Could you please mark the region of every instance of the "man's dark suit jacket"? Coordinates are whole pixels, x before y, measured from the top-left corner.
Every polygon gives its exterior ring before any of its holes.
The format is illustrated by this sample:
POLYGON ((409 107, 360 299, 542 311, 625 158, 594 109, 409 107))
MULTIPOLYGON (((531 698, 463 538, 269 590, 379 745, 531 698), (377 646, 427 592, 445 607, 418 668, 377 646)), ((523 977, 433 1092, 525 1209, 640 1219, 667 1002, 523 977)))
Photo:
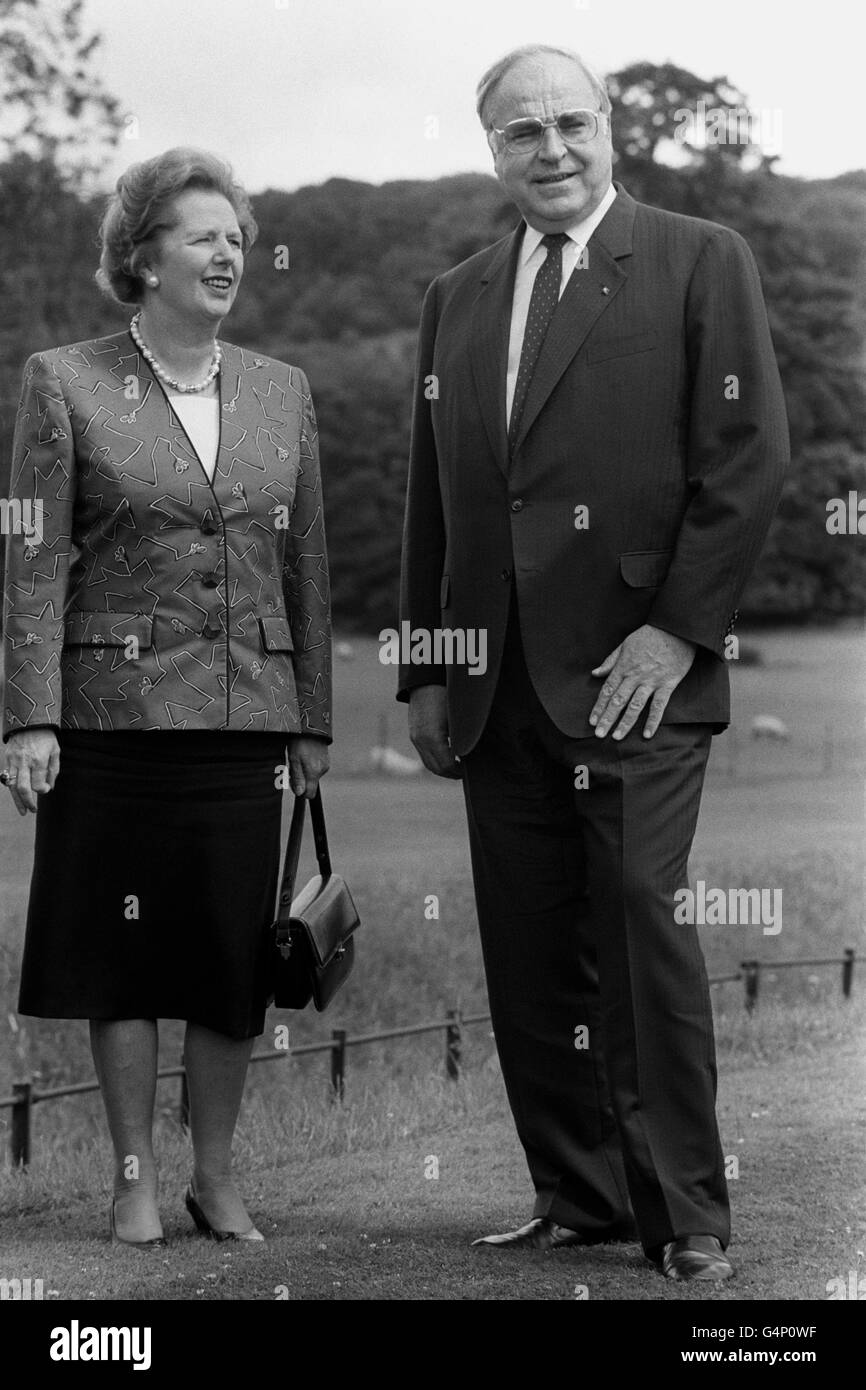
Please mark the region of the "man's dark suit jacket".
POLYGON ((602 682, 589 673, 632 631, 647 622, 697 644, 696 661, 667 704, 665 722, 724 724, 729 720, 729 682, 724 652, 739 596, 756 560, 777 503, 789 452, 785 407, 756 266, 746 242, 729 228, 639 204, 616 184, 617 198, 588 242, 587 265, 574 269, 552 319, 532 380, 511 462, 506 435, 506 373, 514 276, 523 227, 436 279, 425 297, 421 322, 405 533, 401 617, 415 629, 487 629, 487 673, 473 675, 467 666, 406 665, 400 671, 399 700, 421 685, 447 682, 451 744, 457 756, 471 751, 484 727, 498 676, 512 583, 517 591, 523 647, 533 684, 553 723, 572 738, 592 734, 588 719, 602 682))

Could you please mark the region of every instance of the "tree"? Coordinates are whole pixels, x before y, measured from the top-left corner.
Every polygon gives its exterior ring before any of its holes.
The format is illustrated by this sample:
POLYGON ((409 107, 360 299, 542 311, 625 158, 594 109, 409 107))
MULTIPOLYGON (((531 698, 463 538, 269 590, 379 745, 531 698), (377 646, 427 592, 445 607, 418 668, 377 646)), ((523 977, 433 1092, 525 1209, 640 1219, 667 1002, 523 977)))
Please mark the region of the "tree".
MULTIPOLYGON (((0 132, 0 337, 0 483, 5 494, 11 460, 11 437, 23 362, 34 349, 98 331, 105 323, 106 308, 79 267, 91 267, 96 226, 95 210, 80 197, 90 188, 120 130, 119 105, 102 83, 93 63, 99 37, 84 35, 82 16, 83 0, 0 0, 0 88, 3 98, 0 132)), ((0 579, 1 583, 4 538, 0 538, 0 579)))
POLYGON ((0 82, 3 94, 3 116, 0 125, 0 159, 23 153, 36 161, 50 163, 65 177, 82 186, 101 169, 106 150, 117 140, 121 123, 119 103, 106 89, 94 67, 94 53, 100 41, 98 35, 85 36, 82 23, 83 0, 62 0, 58 3, 46 3, 42 0, 0 0, 0 82))
POLYGON ((826 530, 826 501, 863 488, 866 415, 863 366, 866 302, 863 271, 866 222, 866 181, 862 173, 816 184, 778 177, 772 170, 776 156, 760 150, 744 94, 723 77, 707 80, 671 64, 637 63, 609 76, 616 176, 641 201, 731 226, 748 241, 759 267, 786 401, 791 435, 792 465, 769 538, 739 607, 747 618, 804 619, 863 611, 866 606, 866 553, 858 537, 831 537, 826 530), (698 115, 725 137, 714 143, 702 139, 698 115))
POLYGON ((700 164, 724 161, 753 168, 769 168, 778 156, 761 150, 761 142, 775 133, 761 127, 761 113, 751 111, 744 93, 723 76, 706 80, 671 63, 659 65, 637 62, 608 76, 607 85, 613 108, 611 122, 618 167, 644 169, 655 162, 694 169, 700 164))
MULTIPOLYGON (((292 192, 269 190, 253 200, 262 235, 247 263, 241 294, 224 330, 228 339, 303 367, 310 379, 318 412, 335 612, 339 622, 371 630, 394 625, 416 326, 424 290, 433 278, 512 230, 518 214, 491 175, 467 174, 436 180, 406 180, 377 186, 342 178, 292 192)), ((806 182, 776 175, 772 157, 741 141, 703 144, 688 113, 745 111, 745 96, 723 77, 706 80, 671 64, 637 63, 610 76, 617 177, 639 200, 732 226, 748 240, 759 266, 788 407, 794 462, 768 544, 740 608, 745 615, 794 618, 863 611, 866 601, 866 557, 860 537, 830 535, 825 526, 827 500, 864 487, 866 280, 862 273, 866 223, 866 172, 856 171, 836 180, 806 182)), ((117 330, 126 317, 98 294, 93 282, 100 203, 87 192, 87 173, 117 134, 117 105, 91 72, 95 41, 81 36, 81 3, 0 0, 0 20, 15 20, 0 36, 0 72, 13 93, 18 125, 0 130, 0 288, 0 494, 6 489, 14 413, 24 360, 33 350, 117 330), (62 140, 55 125, 55 108, 73 123, 62 140)))

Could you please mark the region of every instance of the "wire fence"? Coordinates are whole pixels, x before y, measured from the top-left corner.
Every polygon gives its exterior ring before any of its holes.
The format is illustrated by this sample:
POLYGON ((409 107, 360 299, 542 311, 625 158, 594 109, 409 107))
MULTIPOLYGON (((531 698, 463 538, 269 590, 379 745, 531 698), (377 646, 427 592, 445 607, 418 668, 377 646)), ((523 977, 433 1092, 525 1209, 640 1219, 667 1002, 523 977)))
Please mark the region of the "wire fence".
MULTIPOLYGON (((491 1021, 489 1012, 465 1015, 458 1009, 450 1009, 444 1018, 350 1036, 344 1028, 333 1028, 329 1039, 289 1048, 251 1054, 251 1064, 305 1056, 327 1052, 330 1057, 330 1085, 333 1099, 343 1101, 348 1049, 381 1042, 436 1032, 444 1033, 446 1077, 456 1081, 460 1077, 464 1028, 491 1021)), ((9 1156, 14 1167, 30 1164, 32 1149, 32 1113, 36 1105, 60 1098, 96 1092, 101 1088, 95 1080, 38 1091, 30 1080, 13 1083, 11 1096, 0 1098, 0 1110, 9 1108, 12 1112, 9 1140, 9 1156)), ((852 993, 855 949, 846 947, 841 957, 772 961, 744 960, 738 972, 708 979, 711 986, 741 982, 744 986, 743 1002, 746 1010, 753 1011, 760 995, 762 973, 791 968, 841 966, 842 997, 849 998, 852 993)), ((181 1083, 178 1112, 179 1123, 186 1128, 189 1122, 189 1099, 186 1070, 182 1064, 158 1070, 158 1080, 179 1078, 181 1083)))

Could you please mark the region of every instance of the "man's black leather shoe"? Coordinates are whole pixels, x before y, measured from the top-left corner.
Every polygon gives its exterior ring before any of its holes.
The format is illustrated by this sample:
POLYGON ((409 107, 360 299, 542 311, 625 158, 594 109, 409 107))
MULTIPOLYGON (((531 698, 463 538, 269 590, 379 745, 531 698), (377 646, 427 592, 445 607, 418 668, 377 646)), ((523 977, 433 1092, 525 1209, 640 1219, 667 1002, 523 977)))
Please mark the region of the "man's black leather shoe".
POLYGON ((711 1235, 688 1235, 663 1245, 655 1260, 664 1276, 672 1280, 687 1281, 694 1280, 721 1281, 734 1276, 734 1269, 724 1252, 718 1239, 711 1235))
POLYGON ((531 1219, 529 1223, 513 1231, 478 1238, 472 1242, 473 1246, 507 1247, 513 1249, 529 1249, 548 1251, 570 1246, 588 1246, 616 1241, 635 1241, 638 1237, 635 1229, 616 1228, 610 1232, 587 1235, 557 1224, 545 1217, 531 1219))

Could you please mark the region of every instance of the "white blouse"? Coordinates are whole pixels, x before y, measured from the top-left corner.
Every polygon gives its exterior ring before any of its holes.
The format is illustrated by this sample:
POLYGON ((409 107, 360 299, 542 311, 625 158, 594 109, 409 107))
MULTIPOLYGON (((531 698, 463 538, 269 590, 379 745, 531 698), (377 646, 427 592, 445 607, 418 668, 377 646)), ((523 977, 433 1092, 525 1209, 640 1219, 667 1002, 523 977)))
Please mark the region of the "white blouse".
POLYGON ((178 416, 200 460, 209 480, 213 479, 218 451, 220 427, 220 395, 200 396, 189 393, 168 392, 172 408, 178 416))

